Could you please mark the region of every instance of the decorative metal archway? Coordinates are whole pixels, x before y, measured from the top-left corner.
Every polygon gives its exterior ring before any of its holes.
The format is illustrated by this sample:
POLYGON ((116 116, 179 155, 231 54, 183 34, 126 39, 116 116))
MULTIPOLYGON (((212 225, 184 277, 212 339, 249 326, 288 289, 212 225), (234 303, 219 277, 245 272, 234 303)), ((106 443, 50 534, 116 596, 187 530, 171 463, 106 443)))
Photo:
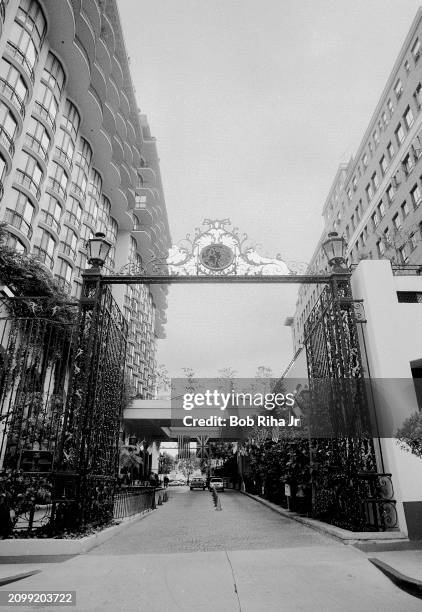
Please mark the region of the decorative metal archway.
MULTIPOLYGON (((318 445, 313 450, 326 459, 335 456, 340 465, 332 465, 329 471, 338 475, 333 479, 323 476, 313 485, 334 498, 338 492, 338 476, 344 474, 343 465, 348 465, 347 477, 357 491, 352 500, 343 495, 344 503, 334 520, 339 524, 345 524, 340 512, 348 513, 350 527, 363 528, 370 523, 373 528, 383 528, 394 523, 393 510, 389 516, 386 507, 395 509, 393 500, 385 501, 376 469, 376 458, 368 420, 368 408, 364 394, 362 361, 357 328, 361 303, 353 299, 350 283, 351 272, 348 268, 337 269, 330 273, 310 273, 305 264, 286 263, 280 255, 270 258, 259 254, 247 237, 230 224, 229 219, 215 220, 206 219, 202 230, 198 228, 165 256, 136 264, 129 264, 114 274, 103 276, 99 267, 85 271, 77 322, 73 331, 67 401, 59 418, 60 439, 54 449, 53 491, 54 495, 53 523, 81 526, 85 523, 104 522, 112 517, 113 499, 117 468, 127 330, 127 324, 111 294, 110 285, 117 284, 231 283, 324 284, 325 288, 305 327, 305 345, 308 364, 310 389, 316 405, 323 405, 332 420, 334 436, 332 446, 318 445), (320 388, 321 378, 325 380, 323 394, 320 388), (370 498, 372 506, 363 501, 370 498), (363 473, 372 475, 362 478, 363 473)), ((314 500, 318 516, 318 499, 314 500)))

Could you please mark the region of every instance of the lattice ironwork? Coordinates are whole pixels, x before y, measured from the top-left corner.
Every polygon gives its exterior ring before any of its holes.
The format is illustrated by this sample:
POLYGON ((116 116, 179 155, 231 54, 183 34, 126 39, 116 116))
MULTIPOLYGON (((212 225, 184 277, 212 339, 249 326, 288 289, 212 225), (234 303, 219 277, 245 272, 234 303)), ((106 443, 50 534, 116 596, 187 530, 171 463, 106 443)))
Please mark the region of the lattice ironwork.
POLYGON ((352 530, 384 529, 395 524, 395 502, 382 491, 379 484, 388 475, 378 474, 369 407, 366 396, 364 374, 359 340, 358 323, 366 322, 362 302, 353 300, 350 283, 350 274, 334 274, 331 283, 325 287, 305 324, 305 342, 310 390, 309 413, 311 467, 312 477, 312 502, 314 516, 352 530))

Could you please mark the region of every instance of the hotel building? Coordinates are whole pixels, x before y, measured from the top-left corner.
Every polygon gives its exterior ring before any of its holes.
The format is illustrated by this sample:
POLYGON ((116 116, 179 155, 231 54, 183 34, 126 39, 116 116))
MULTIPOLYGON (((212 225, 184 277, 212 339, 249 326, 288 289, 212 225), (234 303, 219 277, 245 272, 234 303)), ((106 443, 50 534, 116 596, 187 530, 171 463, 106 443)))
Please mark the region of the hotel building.
MULTIPOLYGON (((324 227, 310 263, 310 273, 329 269, 322 248, 322 243, 329 232, 335 231, 344 236, 348 245, 347 254, 349 264, 355 264, 364 259, 388 259, 396 265, 421 263, 422 252, 422 9, 419 9, 393 68, 355 156, 347 163, 339 166, 323 208, 324 227)), ((286 324, 291 326, 295 355, 303 346, 303 333, 304 323, 317 301, 321 289, 320 285, 303 285, 300 289, 294 316, 287 319, 286 324)))
MULTIPOLYGON (((104 267, 104 272, 117 271, 128 264, 142 264, 152 258, 165 256, 170 245, 170 237, 155 140, 151 135, 147 120, 138 107, 130 73, 116 0, 0 0, 0 221, 7 222, 8 246, 37 258, 70 296, 76 298, 80 295, 83 272, 87 264, 86 242, 96 231, 103 231, 113 246, 104 267)), ((149 398, 152 394, 156 337, 162 336, 165 321, 166 289, 160 286, 122 286, 112 290, 129 323, 129 339, 127 372, 133 393, 149 398)))

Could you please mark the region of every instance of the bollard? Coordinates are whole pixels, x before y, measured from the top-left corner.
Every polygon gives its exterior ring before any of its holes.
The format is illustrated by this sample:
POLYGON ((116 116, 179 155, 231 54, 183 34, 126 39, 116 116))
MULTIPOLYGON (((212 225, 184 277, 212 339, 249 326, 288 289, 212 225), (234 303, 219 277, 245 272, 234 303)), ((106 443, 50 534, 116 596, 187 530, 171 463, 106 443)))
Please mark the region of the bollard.
POLYGON ((217 496, 216 510, 219 511, 221 511, 222 510, 221 503, 219 496, 217 496))

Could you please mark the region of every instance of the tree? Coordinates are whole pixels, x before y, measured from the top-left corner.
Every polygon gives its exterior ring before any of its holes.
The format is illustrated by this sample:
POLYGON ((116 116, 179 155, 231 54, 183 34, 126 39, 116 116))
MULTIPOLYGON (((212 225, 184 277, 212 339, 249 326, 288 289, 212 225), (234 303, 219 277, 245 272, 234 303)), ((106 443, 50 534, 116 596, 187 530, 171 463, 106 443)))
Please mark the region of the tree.
POLYGON ((201 468, 201 461, 193 453, 189 458, 185 458, 178 460, 178 470, 182 472, 185 477, 189 480, 190 476, 192 475, 194 471, 201 468))
POLYGON ((402 449, 413 454, 422 459, 422 412, 416 412, 403 422, 403 427, 398 430, 396 435, 399 444, 402 449))
POLYGON ((167 452, 163 452, 160 457, 159 462, 159 472, 163 474, 168 474, 172 471, 173 471, 175 464, 175 458, 167 452))

